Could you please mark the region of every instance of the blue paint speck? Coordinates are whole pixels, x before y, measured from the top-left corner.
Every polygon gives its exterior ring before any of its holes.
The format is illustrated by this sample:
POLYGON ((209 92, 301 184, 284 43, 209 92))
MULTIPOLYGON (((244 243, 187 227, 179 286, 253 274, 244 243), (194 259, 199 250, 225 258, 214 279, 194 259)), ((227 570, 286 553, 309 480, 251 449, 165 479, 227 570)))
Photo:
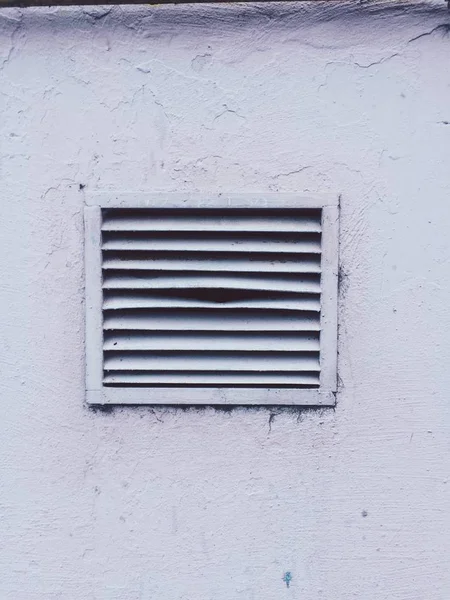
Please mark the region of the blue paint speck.
POLYGON ((291 587, 290 586, 290 582, 292 581, 292 575, 289 571, 285 573, 283 577, 283 581, 285 582, 287 588, 291 587))

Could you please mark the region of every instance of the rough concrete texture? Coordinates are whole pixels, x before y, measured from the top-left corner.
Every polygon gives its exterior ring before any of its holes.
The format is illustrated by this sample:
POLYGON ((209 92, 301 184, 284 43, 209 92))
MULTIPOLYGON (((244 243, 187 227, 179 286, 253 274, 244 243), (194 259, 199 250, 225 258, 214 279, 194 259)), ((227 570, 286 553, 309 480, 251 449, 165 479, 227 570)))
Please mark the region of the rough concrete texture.
POLYGON ((2 267, 1 304, 1 508, 0 597, 4 600, 274 600, 446 600, 450 597, 449 552, 450 351, 449 188, 450 124, 450 17, 443 4, 411 4, 407 10, 376 3, 362 8, 316 5, 298 5, 8 10, 0 12, 1 44, 2 267), (339 373, 341 385, 336 409, 300 412, 238 409, 232 411, 129 408, 97 413, 84 405, 83 198, 86 189, 215 192, 277 191, 342 193, 339 373))

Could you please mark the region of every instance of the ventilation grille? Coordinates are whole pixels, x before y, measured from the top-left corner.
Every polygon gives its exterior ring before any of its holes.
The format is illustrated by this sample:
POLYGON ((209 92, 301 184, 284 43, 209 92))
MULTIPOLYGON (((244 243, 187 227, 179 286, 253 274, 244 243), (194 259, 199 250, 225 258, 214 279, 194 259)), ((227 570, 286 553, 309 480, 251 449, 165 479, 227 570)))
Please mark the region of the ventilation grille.
POLYGON ((272 387, 318 388, 320 375, 321 209, 254 210, 250 209, 198 210, 102 209, 103 332, 103 386, 114 387, 272 387))

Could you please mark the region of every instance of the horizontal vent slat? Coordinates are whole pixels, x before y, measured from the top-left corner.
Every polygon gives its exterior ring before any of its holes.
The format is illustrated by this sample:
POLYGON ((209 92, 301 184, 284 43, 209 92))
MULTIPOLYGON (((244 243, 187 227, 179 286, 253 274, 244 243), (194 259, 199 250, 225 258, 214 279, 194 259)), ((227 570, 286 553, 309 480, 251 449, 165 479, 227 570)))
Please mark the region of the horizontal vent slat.
POLYGON ((221 309, 228 310, 239 308, 245 308, 262 310, 271 309, 297 311, 320 311, 320 295, 302 295, 290 293, 280 294, 276 297, 260 297, 233 299, 223 303, 208 299, 207 295, 192 296, 182 295, 177 296, 171 295, 159 295, 154 292, 124 292, 118 291, 106 291, 104 296, 103 309, 108 310, 137 309, 146 308, 168 308, 183 307, 200 309, 207 308, 217 308, 219 305, 221 309))
POLYGON ((320 331, 320 321, 318 313, 312 312, 306 312, 299 315, 280 311, 225 310, 204 308, 203 310, 181 309, 167 309, 156 311, 145 310, 120 312, 112 311, 104 316, 104 331, 116 330, 156 331, 160 330, 179 331, 272 331, 284 330, 293 331, 320 331))
POLYGON ((225 236, 218 233, 210 236, 176 236, 172 234, 164 236, 149 235, 144 238, 137 236, 124 235, 104 236, 102 248, 106 250, 119 250, 183 252, 244 252, 251 253, 255 252, 290 253, 320 253, 320 237, 309 240, 302 237, 285 236, 276 236, 269 234, 254 236, 225 236))
POLYGON ((202 254, 206 252, 234 254, 266 253, 279 254, 320 254, 320 236, 313 240, 295 239, 274 238, 267 234, 263 237, 250 239, 241 238, 221 239, 218 235, 211 238, 204 239, 195 237, 190 238, 186 237, 178 238, 172 237, 151 238, 147 237, 142 239, 134 236, 110 237, 104 237, 102 249, 106 251, 127 252, 131 251, 140 252, 196 252, 202 254))
POLYGON ((320 273, 321 268, 319 255, 315 258, 311 258, 300 260, 276 260, 273 256, 271 260, 252 260, 246 259, 234 260, 229 258, 211 260, 208 256, 202 259, 186 259, 181 257, 177 259, 145 258, 128 257, 126 251, 112 256, 106 253, 103 263, 103 269, 141 270, 181 271, 186 270, 221 272, 260 272, 315 273, 320 273))
POLYGON ((320 366, 318 353, 282 352, 198 352, 193 351, 189 352, 105 352, 104 363, 104 370, 126 371, 141 370, 172 370, 187 371, 191 370, 220 371, 226 370, 233 371, 265 371, 269 370, 292 371, 320 371, 320 366))
POLYGON ((125 274, 112 272, 105 272, 103 284, 104 289, 178 289, 201 288, 236 289, 251 290, 309 292, 320 293, 320 278, 313 275, 309 277, 300 277, 285 275, 281 276, 260 276, 253 274, 244 275, 223 273, 219 274, 176 273, 168 275, 162 275, 157 272, 130 272, 125 274))
POLYGON ((114 210, 106 213, 103 222, 102 231, 184 231, 209 232, 225 231, 234 232, 238 231, 283 232, 317 232, 321 230, 320 211, 285 211, 283 215, 278 211, 269 211, 259 210, 257 214, 243 210, 225 211, 219 214, 213 211, 170 211, 170 216, 164 211, 153 210, 127 211, 114 210))
POLYGON ((107 335, 104 342, 104 349, 112 351, 182 351, 186 350, 213 351, 252 351, 256 352, 265 351, 290 352, 295 351, 319 351, 319 334, 286 333, 269 333, 253 332, 249 333, 197 332, 185 332, 177 335, 170 331, 168 332, 134 333, 115 332, 107 335))
POLYGON ((263 373, 253 372, 225 372, 215 373, 198 371, 194 372, 133 372, 129 373, 118 371, 110 371, 105 375, 104 384, 141 385, 148 385, 169 384, 178 385, 182 384, 191 385, 215 385, 219 384, 252 385, 302 385, 319 386, 319 376, 318 372, 306 373, 295 373, 273 372, 267 371, 263 373))

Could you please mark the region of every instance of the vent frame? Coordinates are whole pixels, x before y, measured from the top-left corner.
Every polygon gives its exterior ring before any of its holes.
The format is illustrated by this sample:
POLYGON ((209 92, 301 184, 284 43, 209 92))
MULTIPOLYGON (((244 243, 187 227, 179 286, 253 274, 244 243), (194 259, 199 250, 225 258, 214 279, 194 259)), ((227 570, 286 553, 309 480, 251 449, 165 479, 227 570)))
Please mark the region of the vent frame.
POLYGON ((86 195, 85 216, 85 291, 86 313, 86 403, 94 405, 157 405, 161 404, 182 405, 259 405, 334 406, 337 387, 337 326, 339 213, 338 198, 330 195, 308 196, 293 194, 268 193, 231 195, 227 194, 211 195, 168 193, 134 193, 94 192, 86 195), (269 387, 109 387, 102 384, 104 379, 102 260, 102 209, 154 209, 320 209, 322 214, 321 250, 320 369, 320 384, 318 388, 280 387, 273 386, 269 387))

